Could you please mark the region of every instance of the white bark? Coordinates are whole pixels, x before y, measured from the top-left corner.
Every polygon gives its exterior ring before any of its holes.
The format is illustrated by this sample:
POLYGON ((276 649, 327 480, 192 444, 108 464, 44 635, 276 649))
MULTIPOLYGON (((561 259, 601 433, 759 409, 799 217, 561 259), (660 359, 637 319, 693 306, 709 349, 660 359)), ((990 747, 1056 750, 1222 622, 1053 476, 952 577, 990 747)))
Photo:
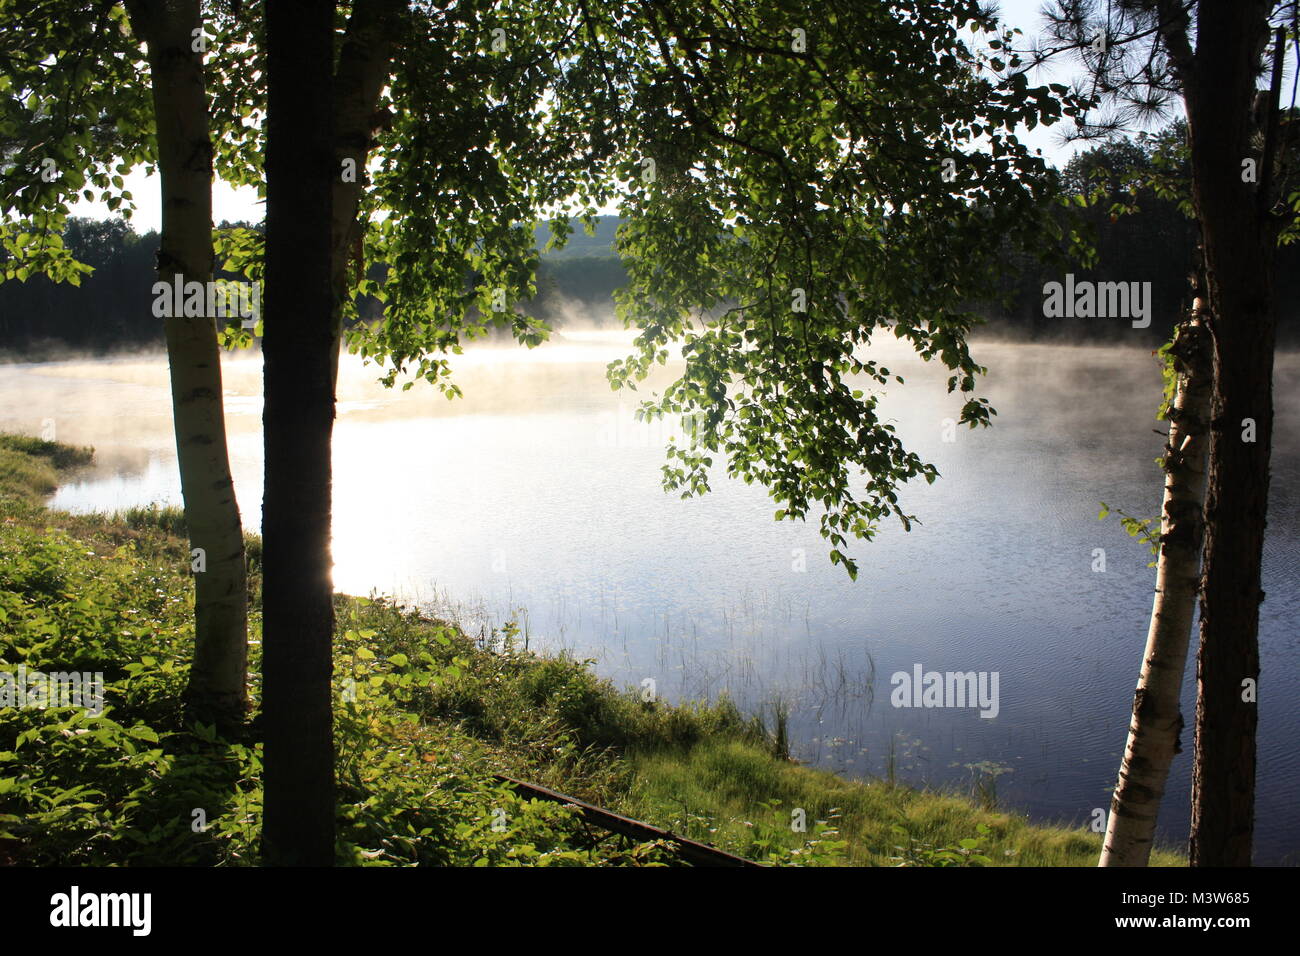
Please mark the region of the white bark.
POLYGON ((1196 299, 1191 320, 1179 328, 1172 351, 1178 378, 1164 462, 1166 476, 1155 594, 1125 753, 1113 797, 1099 866, 1146 866, 1153 846, 1158 811, 1183 725, 1180 701, 1200 577, 1212 378, 1212 349, 1207 328, 1201 322, 1202 299, 1196 299))
MULTIPOLYGON (((247 707, 247 582, 242 526, 229 467, 224 416, 221 365, 214 318, 177 315, 164 319, 170 372, 175 433, 186 522, 192 548, 203 548, 206 568, 195 573, 195 654, 186 696, 191 716, 226 726, 241 720, 247 707)), ((193 31, 201 23, 199 0, 129 0, 127 5, 133 31, 147 46, 151 73, 162 198, 162 227, 157 262, 159 279, 172 284, 178 274, 186 281, 206 282, 212 278, 213 260, 211 203, 212 153, 202 54, 193 50, 193 31)))

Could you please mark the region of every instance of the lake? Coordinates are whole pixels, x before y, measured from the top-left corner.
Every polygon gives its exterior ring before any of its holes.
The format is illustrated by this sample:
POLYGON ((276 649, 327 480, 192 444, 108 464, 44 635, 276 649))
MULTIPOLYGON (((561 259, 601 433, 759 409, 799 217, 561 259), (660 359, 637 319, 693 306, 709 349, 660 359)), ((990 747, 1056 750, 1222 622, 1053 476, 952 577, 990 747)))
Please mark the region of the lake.
MULTIPOLYGON (((894 342, 871 350, 908 382, 888 387, 881 405, 908 447, 939 468, 940 480, 907 486, 901 502, 923 522, 909 533, 892 524, 853 551, 862 569, 856 583, 830 562, 815 523, 774 522, 775 501, 718 471, 710 495, 687 501, 661 491, 659 471, 670 424, 639 424, 632 417, 640 394, 610 391, 604 367, 629 351, 627 332, 569 332, 533 351, 513 346, 472 348, 452 363, 465 398, 450 402, 422 382, 406 393, 375 385, 376 369, 348 356, 341 372, 335 442, 335 586, 351 594, 385 593, 458 617, 473 634, 515 618, 531 646, 594 659, 599 673, 671 699, 730 696, 748 710, 787 704, 794 756, 842 773, 964 789, 992 781, 999 801, 1045 821, 1090 822, 1114 786, 1148 623, 1154 579, 1148 551, 1111 519, 1098 521, 1100 501, 1142 518, 1159 513, 1159 368, 1149 349, 979 343, 974 357, 990 369, 981 391, 998 411, 992 429, 944 429, 961 405, 945 392, 946 369, 925 365, 894 342), (933 671, 997 674, 997 707, 892 707, 893 674, 933 671)), ((96 447, 96 461, 59 489, 50 505, 74 511, 107 511, 150 502, 180 503, 164 355, 0 366, 0 429, 37 433, 51 419, 59 440, 96 447)), ((1276 432, 1262 612, 1257 863, 1300 864, 1300 732, 1297 610, 1300 603, 1300 356, 1278 357, 1276 432)), ((247 527, 258 527, 262 486, 260 360, 239 355, 224 362, 232 468, 247 527)), ((1188 724, 1162 811, 1162 837, 1182 845, 1188 827, 1194 666, 1190 660, 1183 704, 1188 724)))

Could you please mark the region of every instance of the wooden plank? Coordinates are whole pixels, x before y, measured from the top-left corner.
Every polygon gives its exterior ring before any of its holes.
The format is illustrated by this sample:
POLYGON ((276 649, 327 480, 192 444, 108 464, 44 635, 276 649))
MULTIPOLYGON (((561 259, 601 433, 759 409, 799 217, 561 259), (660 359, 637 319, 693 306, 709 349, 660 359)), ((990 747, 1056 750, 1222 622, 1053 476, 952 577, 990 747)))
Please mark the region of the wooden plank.
POLYGON ((495 774, 495 778, 509 784, 524 795, 577 807, 583 819, 606 830, 643 841, 660 840, 669 843, 679 856, 693 864, 700 866, 762 867, 759 863, 727 852, 706 844, 684 838, 664 829, 614 813, 586 802, 544 787, 518 780, 502 774, 495 774))

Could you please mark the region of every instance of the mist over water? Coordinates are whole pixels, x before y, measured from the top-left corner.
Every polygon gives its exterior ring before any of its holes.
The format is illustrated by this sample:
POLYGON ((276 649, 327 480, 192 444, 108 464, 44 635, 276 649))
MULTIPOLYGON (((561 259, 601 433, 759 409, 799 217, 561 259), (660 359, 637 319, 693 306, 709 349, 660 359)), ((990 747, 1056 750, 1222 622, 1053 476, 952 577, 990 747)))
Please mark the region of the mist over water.
MULTIPOLYGON (((816 523, 773 522, 777 502, 717 470, 709 496, 682 501, 659 487, 663 442, 676 432, 670 423, 638 424, 632 414, 643 392, 611 392, 605 379, 606 363, 629 354, 629 332, 568 331, 534 351, 511 345, 470 349, 452 365, 465 397, 451 402, 422 382, 406 393, 376 385, 377 369, 348 356, 341 371, 335 441, 334 584, 347 593, 381 592, 458 614, 471 633, 516 618, 532 646, 596 659, 599 672, 628 685, 652 678, 658 693, 671 699, 729 694, 748 710, 787 701, 795 756, 853 775, 885 775, 891 762, 903 782, 958 787, 995 777, 998 800, 1042 819, 1088 823, 1115 782, 1150 611, 1154 573, 1146 547, 1128 537, 1115 518, 1096 520, 1101 500, 1139 518, 1157 515, 1161 498, 1158 364, 1148 348, 977 343, 974 358, 990 369, 981 391, 998 411, 993 427, 944 436, 944 419, 959 417, 960 401, 945 393, 946 368, 923 363, 896 341, 871 350, 907 383, 886 388, 881 407, 907 445, 942 472, 935 485, 909 484, 901 503, 924 522, 909 534, 888 523, 874 542, 853 548, 862 570, 857 583, 829 563, 816 523), (922 670, 998 673, 998 716, 984 719, 977 708, 891 707, 891 674, 922 670), (1096 548, 1105 549, 1106 572, 1093 572, 1096 548)), ((180 503, 165 356, 0 366, 0 429, 36 433, 53 418, 59 440, 96 447, 96 461, 55 493, 53 508, 108 511, 151 502, 180 503)), ((1297 616, 1300 572, 1300 356, 1278 356, 1273 477, 1262 608, 1257 863, 1300 863, 1300 764, 1292 744, 1300 736, 1297 616)), ((230 452, 245 523, 259 525, 262 486, 261 365, 257 357, 231 356, 224 363, 230 452)), ((1188 724, 1162 813, 1162 837, 1181 844, 1187 832, 1195 666, 1189 661, 1183 704, 1188 724)))

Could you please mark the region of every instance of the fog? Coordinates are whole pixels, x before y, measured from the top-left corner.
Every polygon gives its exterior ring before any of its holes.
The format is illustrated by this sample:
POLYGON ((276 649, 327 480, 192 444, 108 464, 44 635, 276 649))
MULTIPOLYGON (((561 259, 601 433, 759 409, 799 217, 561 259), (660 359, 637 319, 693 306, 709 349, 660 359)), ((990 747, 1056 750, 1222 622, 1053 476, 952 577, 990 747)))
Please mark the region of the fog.
MULTIPOLYGON (((1101 500, 1137 516, 1156 515, 1160 503, 1159 367, 1149 348, 977 342, 973 356, 990 370, 979 390, 998 411, 991 429, 959 429, 945 442, 944 419, 957 416, 961 398, 946 394, 947 369, 923 362, 890 335, 870 352, 907 381, 884 388, 881 407, 908 448, 939 467, 940 481, 907 485, 901 503, 923 523, 910 534, 886 524, 875 541, 852 549, 863 570, 857 583, 829 563, 815 521, 777 523, 764 490, 727 479, 720 464, 711 495, 686 502, 661 490, 662 445, 675 425, 634 421, 635 406, 681 367, 672 362, 637 392, 612 393, 605 379, 606 364, 628 354, 632 332, 570 325, 535 350, 504 342, 472 346, 451 362, 464 398, 450 402, 425 382, 405 392, 376 384, 380 369, 352 355, 342 361, 335 438, 334 584, 350 594, 379 591, 457 615, 473 633, 516 617, 534 646, 596 658, 598 671, 626 684, 652 678, 667 698, 730 695, 750 710, 784 698, 790 705, 795 756, 851 774, 882 774, 892 749, 902 779, 939 786, 968 786, 974 764, 999 767, 998 797, 1041 818, 1085 822, 1114 782, 1151 604, 1150 554, 1111 520, 1096 520, 1101 500), (1001 699, 996 720, 968 711, 891 708, 889 675, 915 668, 999 673, 1001 699), (1091 569, 1098 547, 1106 551, 1106 572, 1091 569)), ((54 507, 105 511, 153 501, 179 503, 165 356, 153 355, 0 366, 0 429, 36 433, 51 418, 60 440, 96 446, 96 462, 57 491, 54 507)), ((1278 356, 1274 474, 1262 614, 1259 861, 1300 861, 1300 764, 1290 745, 1300 728, 1292 702, 1300 690, 1294 622, 1300 609, 1300 518, 1296 490, 1300 356, 1278 356)), ((232 468, 246 525, 257 527, 261 496, 261 359, 248 351, 223 362, 232 468)), ((1172 841, 1186 836, 1189 739, 1171 780, 1161 831, 1172 841)), ((1190 667, 1184 706, 1192 713, 1190 667)))

